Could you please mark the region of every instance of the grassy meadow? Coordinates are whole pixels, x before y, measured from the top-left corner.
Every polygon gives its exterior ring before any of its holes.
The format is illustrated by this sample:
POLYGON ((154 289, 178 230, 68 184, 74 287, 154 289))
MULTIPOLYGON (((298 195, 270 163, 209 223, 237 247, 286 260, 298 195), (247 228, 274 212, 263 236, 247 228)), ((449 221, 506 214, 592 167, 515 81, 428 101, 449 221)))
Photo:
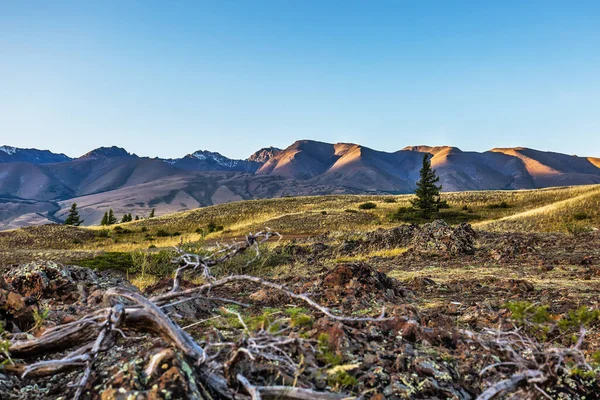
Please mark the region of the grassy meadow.
MULTIPOLYGON (((97 251, 122 252, 172 247, 182 242, 219 241, 270 228, 289 238, 295 238, 326 233, 361 232, 415 222, 411 215, 397 212, 409 208, 412 195, 329 195, 325 196, 283 198, 234 202, 105 227, 82 227, 78 228, 62 226, 36 227, 0 232, 0 251, 39 250, 50 251, 55 250, 79 252, 97 251)), ((591 185, 531 190, 505 191, 480 191, 444 193, 443 197, 450 207, 441 211, 439 217, 450 223, 468 221, 477 229, 500 232, 554 232, 575 233, 600 227, 600 185, 591 185)))

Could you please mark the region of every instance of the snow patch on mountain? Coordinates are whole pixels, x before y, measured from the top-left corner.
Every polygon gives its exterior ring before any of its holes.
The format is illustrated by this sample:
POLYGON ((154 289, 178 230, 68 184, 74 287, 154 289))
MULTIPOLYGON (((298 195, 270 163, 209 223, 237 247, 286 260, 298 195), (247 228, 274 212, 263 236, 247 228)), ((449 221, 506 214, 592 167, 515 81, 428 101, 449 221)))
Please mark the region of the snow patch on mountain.
POLYGON ((228 168, 232 168, 236 166, 244 160, 238 160, 230 159, 224 156, 217 152, 212 152, 203 150, 199 150, 189 155, 198 160, 208 162, 212 162, 224 167, 228 168))
POLYGON ((0 151, 1 151, 9 155, 12 155, 16 153, 17 149, 18 148, 10 146, 2 145, 4 146, 0 146, 0 151))

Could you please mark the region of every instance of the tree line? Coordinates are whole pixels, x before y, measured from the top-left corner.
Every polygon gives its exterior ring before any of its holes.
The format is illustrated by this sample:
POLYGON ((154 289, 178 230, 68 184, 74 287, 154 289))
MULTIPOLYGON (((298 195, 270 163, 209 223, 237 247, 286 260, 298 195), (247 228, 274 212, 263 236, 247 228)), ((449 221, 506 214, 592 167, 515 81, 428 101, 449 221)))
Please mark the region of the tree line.
MULTIPOLYGON (((69 213, 64 223, 66 225, 76 226, 80 226, 84 221, 80 216, 78 210, 77 203, 73 203, 69 211, 69 213)), ((101 221, 100 226, 106 226, 113 225, 119 223, 119 220, 112 209, 105 212, 101 221)), ((137 215, 136 214, 135 219, 131 213, 125 213, 120 220, 120 223, 135 221, 142 219, 144 219, 137 215)), ((149 218, 155 217, 155 209, 153 208, 150 213, 149 218)))

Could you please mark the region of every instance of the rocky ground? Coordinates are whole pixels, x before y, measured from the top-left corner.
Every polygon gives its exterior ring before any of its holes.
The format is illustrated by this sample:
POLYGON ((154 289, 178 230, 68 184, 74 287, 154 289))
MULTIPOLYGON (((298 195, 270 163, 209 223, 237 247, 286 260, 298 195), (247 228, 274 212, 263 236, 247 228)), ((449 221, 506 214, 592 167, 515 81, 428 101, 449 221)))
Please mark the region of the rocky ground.
MULTIPOLYGON (((184 331, 211 356, 202 362, 158 328, 126 320, 121 329, 110 331, 111 341, 103 342, 80 394, 85 399, 274 398, 457 399, 494 398, 600 398, 600 324, 596 313, 600 300, 600 235, 508 234, 476 232, 466 223, 453 228, 438 220, 422 227, 407 226, 344 237, 324 235, 279 243, 271 252, 285 258, 290 270, 269 280, 290 290, 288 294, 277 286, 236 279, 184 302, 160 302, 172 286, 172 279, 165 279, 141 292, 129 283, 123 273, 112 271, 95 272, 78 266, 46 261, 5 266, 0 284, 0 319, 4 325, 0 347, 0 399, 37 398, 41 399, 74 398, 88 361, 45 375, 43 369, 26 369, 36 362, 63 359, 82 348, 87 355, 100 332, 75 321, 115 305, 114 288, 152 300, 176 327, 184 331), (64 331, 64 325, 78 327, 78 332, 57 343, 46 343, 56 331, 64 331), (327 308, 319 309, 304 300, 303 296, 327 308), (400 253, 384 253, 392 249, 407 249, 400 253)), ((181 291, 194 291, 204 281, 189 273, 181 282, 181 291)), ((130 311, 131 301, 122 298, 120 302, 130 311)))

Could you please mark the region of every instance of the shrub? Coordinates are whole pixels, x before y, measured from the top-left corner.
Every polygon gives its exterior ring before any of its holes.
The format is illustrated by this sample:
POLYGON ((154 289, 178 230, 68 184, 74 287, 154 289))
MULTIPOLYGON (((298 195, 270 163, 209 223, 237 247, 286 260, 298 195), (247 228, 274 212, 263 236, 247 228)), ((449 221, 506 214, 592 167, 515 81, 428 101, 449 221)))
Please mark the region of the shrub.
POLYGON ((210 221, 207 226, 207 232, 210 233, 221 231, 225 228, 224 227, 215 223, 214 221, 210 221))
POLYGON ((565 225, 565 229, 566 229, 568 233, 575 236, 590 232, 592 231, 592 229, 589 225, 581 223, 582 222, 572 222, 570 223, 566 223, 565 225))
POLYGON ((223 231, 224 227, 221 225, 216 224, 214 221, 210 221, 207 225, 206 227, 200 227, 195 230, 195 233, 202 235, 207 235, 211 233, 216 232, 223 231))
POLYGON ((130 253, 122 252, 106 252, 91 258, 82 259, 75 261, 75 264, 84 267, 86 267, 100 271, 112 269, 120 270, 128 273, 133 268, 133 261, 130 253))
MULTIPOLYGON (((432 219, 423 218, 420 212, 410 207, 399 207, 397 211, 388 215, 388 219, 392 222, 403 222, 416 224, 420 224, 430 222, 432 219)), ((471 209, 466 213, 460 211, 447 210, 429 215, 436 219, 441 219, 450 224, 455 224, 480 219, 480 215, 474 214, 471 209)))
POLYGON ((520 324, 525 324, 526 322, 530 322, 538 324, 545 323, 551 321, 551 317, 548 311, 548 306, 537 306, 526 301, 517 301, 515 302, 507 302, 504 306, 512 312, 511 318, 520 324))
POLYGON ((157 276, 164 276, 172 274, 175 267, 172 261, 175 255, 173 251, 161 250, 162 251, 151 253, 146 253, 139 251, 133 253, 121 252, 107 252, 91 258, 81 259, 74 263, 78 265, 100 271, 113 269, 133 274, 141 273, 142 274, 149 274, 157 276))
POLYGON ((259 248, 261 256, 257 258, 255 251, 251 249, 213 268, 213 272, 215 276, 222 276, 234 274, 246 274, 260 276, 265 276, 272 272, 275 267, 289 263, 293 260, 290 249, 287 247, 271 249, 265 244, 261 244, 259 248))
POLYGON ((324 210, 320 212, 322 215, 327 215, 327 211, 324 211, 324 210))
POLYGON ((137 251, 131 254, 133 264, 133 268, 128 272, 135 273, 141 273, 142 275, 149 274, 156 276, 164 276, 171 275, 174 270, 175 266, 172 262, 175 256, 173 251, 160 250, 162 251, 151 253, 146 253, 141 251, 137 251))
POLYGON ((124 228, 120 226, 117 226, 113 229, 115 233, 120 234, 129 234, 133 233, 133 231, 129 229, 124 228))
POLYGON ((96 236, 99 238, 108 238, 109 236, 110 231, 107 229, 103 229, 96 231, 96 236))
POLYGON ((383 200, 384 203, 396 203, 396 199, 393 197, 385 197, 383 200))
POLYGON ((569 311, 565 317, 558 321, 558 326, 561 330, 565 331, 571 329, 578 330, 582 327, 588 327, 592 324, 598 321, 600 317, 600 311, 596 309, 589 310, 587 306, 583 306, 577 309, 569 311))
POLYGON ((156 234, 157 237, 170 237, 171 235, 170 233, 162 229, 161 229, 157 231, 156 234))
POLYGON ((359 209, 364 210, 374 209, 378 206, 375 203, 371 202, 367 202, 360 204, 358 207, 359 209))
POLYGON ((491 209, 505 209, 510 208, 510 205, 505 201, 501 201, 500 203, 496 203, 488 205, 488 208, 491 209))
POLYGON ((348 213, 358 213, 358 211, 356 210, 350 209, 346 209, 345 212, 348 213))
POLYGON ((575 212, 577 213, 573 214, 573 219, 577 221, 580 221, 585 220, 590 218, 588 214, 584 212, 575 212))

